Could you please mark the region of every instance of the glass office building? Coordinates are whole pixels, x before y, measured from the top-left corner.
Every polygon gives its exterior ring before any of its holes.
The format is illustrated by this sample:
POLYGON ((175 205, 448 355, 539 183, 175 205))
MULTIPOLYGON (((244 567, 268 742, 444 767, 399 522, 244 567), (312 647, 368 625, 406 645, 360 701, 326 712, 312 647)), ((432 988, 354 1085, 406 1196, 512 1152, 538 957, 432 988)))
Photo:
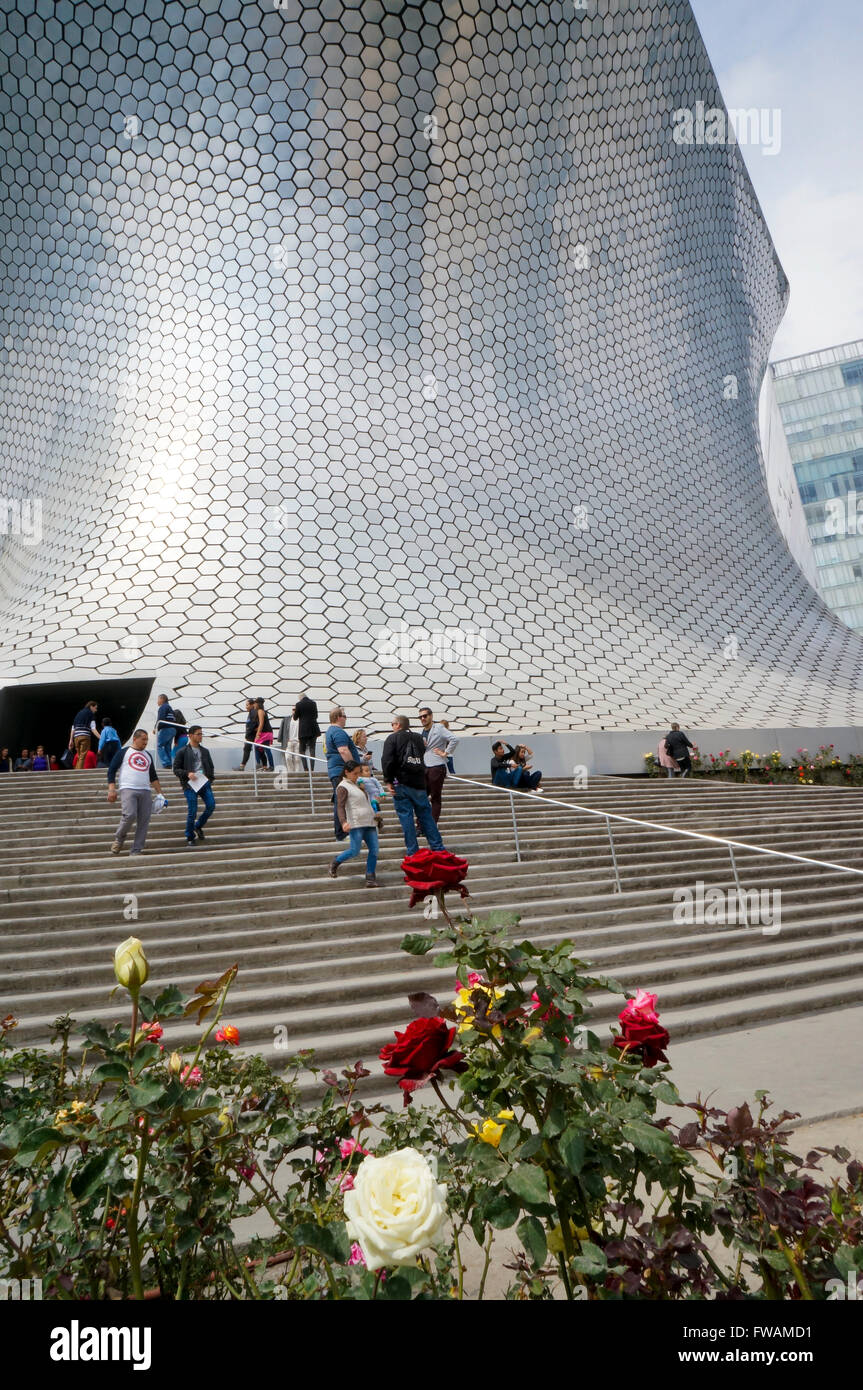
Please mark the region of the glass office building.
POLYGON ((817 562, 816 584, 825 602, 850 628, 863 629, 863 339, 771 364, 774 387, 817 562))

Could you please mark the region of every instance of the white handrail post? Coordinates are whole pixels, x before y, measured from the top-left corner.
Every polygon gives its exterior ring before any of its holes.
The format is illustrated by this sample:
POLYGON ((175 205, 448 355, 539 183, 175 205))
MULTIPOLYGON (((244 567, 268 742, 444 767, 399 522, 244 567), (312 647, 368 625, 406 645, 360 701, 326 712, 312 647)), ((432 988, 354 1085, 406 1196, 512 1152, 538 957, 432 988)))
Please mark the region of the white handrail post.
POLYGON ((606 815, 606 821, 613 863, 616 884, 615 891, 621 893, 622 889, 616 853, 611 825, 610 817, 606 815))
POLYGON ((256 747, 253 743, 252 747, 253 765, 254 789, 254 796, 258 797, 258 761, 257 756, 256 747))
POLYGON ((728 848, 736 885, 739 893, 742 890, 735 858, 732 846, 729 844, 728 848))
POLYGON ((512 818, 515 841, 516 855, 517 862, 521 863, 521 857, 516 814, 514 799, 511 788, 509 794, 510 798, 512 818))
POLYGON ((315 816, 315 807, 313 783, 313 769, 312 765, 313 759, 313 755, 306 755, 308 772, 310 803, 310 815, 315 816))

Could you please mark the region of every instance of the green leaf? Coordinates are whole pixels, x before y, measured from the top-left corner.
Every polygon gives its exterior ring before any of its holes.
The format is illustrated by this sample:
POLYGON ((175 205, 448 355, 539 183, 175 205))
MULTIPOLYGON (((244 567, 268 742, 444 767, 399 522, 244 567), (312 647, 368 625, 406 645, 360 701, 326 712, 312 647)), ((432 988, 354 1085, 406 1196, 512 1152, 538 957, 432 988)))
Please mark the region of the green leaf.
POLYGON ((100 1083, 110 1081, 124 1081, 128 1079, 129 1069, 120 1062, 108 1061, 97 1065, 91 1073, 90 1080, 95 1083, 100 1083))
POLYGON ((782 1271, 788 1271, 788 1266, 786 1259, 780 1252, 771 1250, 762 1250, 759 1257, 774 1269, 782 1271))
POLYGON ((383 1286, 383 1292, 380 1285, 377 1296, 378 1300, 382 1298, 388 1301, 410 1301, 412 1296, 412 1289, 409 1280, 401 1273, 388 1278, 383 1286))
POLYGON ((43 1126, 30 1131, 21 1142, 16 1158, 19 1165, 23 1167, 28 1167, 39 1163, 49 1154, 62 1144, 69 1142, 57 1129, 47 1126, 43 1126))
POLYGON ((674 1085, 666 1079, 661 1079, 653 1088, 653 1094, 657 1100, 670 1104, 680 1104, 680 1098, 674 1085))
POLYGON ((182 1230, 176 1242, 175 1248, 177 1252, 181 1254, 193 1248, 198 1242, 201 1237, 201 1233, 197 1226, 189 1226, 182 1230))
POLYGON ((155 1001, 155 1012, 160 1019, 178 1016, 183 1013, 187 997, 175 986, 171 985, 160 992, 155 1001))
POLYGON ((55 1235, 65 1235, 71 1233, 75 1228, 73 1216, 67 1205, 55 1209, 48 1221, 48 1229, 55 1235))
POLYGON ((596 1276, 604 1273, 607 1269, 607 1260, 605 1252, 599 1247, 589 1242, 582 1245, 580 1254, 574 1258, 571 1262, 576 1271, 584 1274, 596 1276))
POLYGON ((401 943, 401 949, 406 952, 413 955, 423 955, 429 953, 434 947, 436 943, 433 939, 419 934, 408 934, 403 939, 401 943))
POLYGON ((293 1239, 297 1245, 317 1251, 329 1260, 346 1265, 350 1255, 350 1244, 344 1222, 334 1222, 322 1227, 308 1221, 297 1226, 293 1234, 293 1239))
POLYGON ((516 1155, 519 1159, 526 1160, 536 1155, 543 1148, 543 1142, 540 1136, 536 1134, 531 1134, 519 1147, 516 1155))
POLYGON ((269 1132, 270 1138, 285 1144, 296 1142, 300 1132, 297 1121, 290 1117, 280 1117, 274 1121, 269 1132))
POLYGON ((835 1252, 833 1257, 835 1265, 840 1276, 846 1280, 849 1273, 859 1271, 863 1266, 863 1247, 856 1248, 846 1245, 841 1245, 835 1252))
POLYGON ((633 1120, 622 1127, 623 1137, 641 1152, 649 1156, 660 1159, 666 1159, 670 1157, 672 1146, 671 1139, 665 1132, 646 1122, 637 1120, 633 1120))
POLYGON ((546 1119, 541 1131, 542 1137, 546 1139, 551 1139, 560 1134, 564 1127, 565 1123, 565 1112, 562 1105, 555 1105, 546 1119))
POLYGON ((105 1176, 107 1170, 111 1167, 114 1156, 114 1150, 105 1153, 99 1154, 92 1158, 75 1174, 70 1183, 70 1189, 74 1197, 79 1201, 85 1201, 89 1198, 102 1186, 107 1186, 105 1176))
POLYGON ((80 1026, 79 1032, 89 1043, 108 1049, 113 1049, 113 1041, 105 1026, 93 1020, 89 1020, 80 1026))
POLYGON ((544 1203, 548 1198, 546 1179, 541 1169, 535 1165, 529 1164, 522 1164, 509 1172, 505 1180, 507 1188, 522 1200, 531 1203, 544 1203))
POLYGON ((563 1160, 570 1172, 576 1176, 580 1174, 584 1165, 586 1148, 586 1137, 583 1131, 570 1124, 566 1129, 558 1142, 557 1146, 563 1160))
POLYGON ((520 1204, 514 1196, 502 1190, 495 1190, 490 1194, 488 1200, 482 1202, 481 1211, 486 1221, 497 1229, 506 1229, 514 1225, 519 1216, 520 1204))
POLYGON ((470 1155, 471 1166, 479 1175, 499 1180, 502 1175, 503 1161, 495 1148, 491 1145, 480 1142, 475 1145, 470 1155))
POLYGON ((547 1243, 543 1226, 535 1216, 527 1215, 520 1222, 517 1229, 518 1236, 537 1269, 544 1264, 547 1256, 547 1243))
POLYGON ((137 1084, 129 1087, 129 1099, 134 1107, 146 1109, 152 1106, 164 1096, 166 1088, 165 1081, 150 1077, 146 1077, 137 1084))

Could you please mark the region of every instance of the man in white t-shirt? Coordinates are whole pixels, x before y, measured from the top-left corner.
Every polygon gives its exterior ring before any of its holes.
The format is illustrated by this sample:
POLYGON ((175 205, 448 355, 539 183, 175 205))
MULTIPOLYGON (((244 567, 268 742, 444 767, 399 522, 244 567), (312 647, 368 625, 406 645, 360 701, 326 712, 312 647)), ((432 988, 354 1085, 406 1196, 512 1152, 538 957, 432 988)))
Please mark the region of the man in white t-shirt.
POLYGON ((138 729, 133 734, 129 745, 118 750, 108 768, 108 803, 116 801, 119 787, 122 815, 111 849, 112 853, 119 854, 128 830, 136 822, 135 836, 130 854, 135 856, 143 851, 152 810, 153 792, 161 793, 161 787, 152 756, 146 749, 148 738, 146 730, 138 729))

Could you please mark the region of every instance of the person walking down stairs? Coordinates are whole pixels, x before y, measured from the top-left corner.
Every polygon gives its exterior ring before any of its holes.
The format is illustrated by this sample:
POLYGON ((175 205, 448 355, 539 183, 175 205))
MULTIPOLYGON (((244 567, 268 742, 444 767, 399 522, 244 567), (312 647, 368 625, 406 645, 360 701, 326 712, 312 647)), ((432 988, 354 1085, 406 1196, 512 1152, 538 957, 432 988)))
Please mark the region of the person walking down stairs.
POLYGON ((425 745, 421 736, 410 728, 410 721, 405 715, 398 715, 393 718, 391 725, 393 731, 384 744, 382 755, 382 769, 387 790, 393 797, 393 805, 404 836, 407 857, 416 854, 419 849, 417 823, 431 850, 437 851, 446 850, 434 817, 426 789, 425 770, 425 745))
POLYGON ((375 814, 368 796, 356 783, 363 769, 359 762, 349 761, 345 765, 342 779, 336 789, 336 807, 342 830, 351 837, 349 847, 333 859, 330 868, 330 877, 337 877, 339 866, 360 853, 363 843, 367 845, 367 855, 365 875, 365 886, 372 889, 379 886, 375 873, 378 856, 378 833, 375 823, 375 814))
POLYGON ((217 806, 211 785, 214 780, 214 768, 210 753, 202 744, 202 727, 196 723, 188 728, 188 743, 175 754, 173 765, 173 771, 180 781, 186 800, 188 810, 185 835, 187 848, 194 845, 196 837, 201 841, 205 839, 203 828, 217 806), (196 820, 199 798, 204 804, 204 810, 196 820))
POLYGON ((111 848, 112 853, 119 854, 133 821, 137 825, 130 855, 137 855, 143 852, 153 808, 153 792, 161 796, 161 788, 153 757, 147 750, 148 736, 146 730, 138 729, 134 733, 128 747, 118 749, 107 768, 108 803, 116 802, 119 790, 122 814, 111 848))
POLYGON ((234 767, 234 771, 241 771, 245 769, 251 753, 259 723, 259 714, 255 699, 247 698, 245 702, 246 716, 244 736, 244 743, 241 763, 234 767))

